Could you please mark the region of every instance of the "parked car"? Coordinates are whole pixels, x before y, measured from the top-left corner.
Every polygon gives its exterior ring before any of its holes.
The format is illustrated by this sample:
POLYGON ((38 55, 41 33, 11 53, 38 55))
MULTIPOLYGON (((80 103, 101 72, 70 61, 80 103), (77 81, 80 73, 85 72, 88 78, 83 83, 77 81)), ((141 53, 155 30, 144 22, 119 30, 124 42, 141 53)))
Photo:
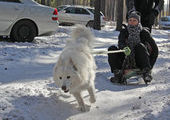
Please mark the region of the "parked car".
POLYGON ((170 16, 164 16, 166 17, 161 17, 159 23, 159 28, 162 29, 170 29, 170 16))
POLYGON ((56 8, 53 8, 45 6, 39 4, 33 0, 0 0, 0 36, 10 36, 11 41, 25 42, 25 41, 29 42, 33 41, 34 37, 42 35, 49 35, 55 32, 57 32, 56 31, 58 27, 58 12, 56 8))
MULTIPOLYGON (((69 25, 76 24, 82 24, 87 26, 92 27, 92 26, 94 22, 94 8, 93 8, 86 6, 70 5, 62 5, 64 6, 60 6, 58 7, 59 13, 58 11, 59 15, 58 13, 59 20, 59 24, 65 24, 69 25)), ((106 23, 106 19, 102 12, 100 12, 101 17, 100 21, 101 19, 101 26, 104 26, 106 23)))

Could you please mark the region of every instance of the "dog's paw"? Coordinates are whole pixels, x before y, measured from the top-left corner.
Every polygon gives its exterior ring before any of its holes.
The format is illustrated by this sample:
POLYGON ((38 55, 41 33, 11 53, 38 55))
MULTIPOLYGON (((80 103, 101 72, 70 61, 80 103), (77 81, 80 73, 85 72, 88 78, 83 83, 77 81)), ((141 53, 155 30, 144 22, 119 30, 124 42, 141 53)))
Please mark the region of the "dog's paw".
POLYGON ((86 112, 87 111, 85 107, 86 106, 80 106, 79 109, 81 112, 86 112))
POLYGON ((89 101, 92 103, 95 103, 96 102, 96 98, 94 97, 90 97, 89 101))
POLYGON ((91 106, 90 105, 87 105, 83 106, 79 106, 78 110, 79 108, 79 111, 83 112, 87 112, 90 111, 91 106))

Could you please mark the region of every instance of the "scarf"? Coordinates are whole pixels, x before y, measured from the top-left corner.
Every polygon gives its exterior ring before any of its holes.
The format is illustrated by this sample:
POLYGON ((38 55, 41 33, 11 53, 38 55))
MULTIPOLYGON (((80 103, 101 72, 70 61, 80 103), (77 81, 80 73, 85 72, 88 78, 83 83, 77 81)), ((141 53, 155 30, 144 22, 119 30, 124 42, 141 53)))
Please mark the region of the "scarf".
POLYGON ((132 25, 128 25, 127 28, 129 34, 128 39, 126 42, 128 47, 131 49, 131 54, 128 56, 127 61, 126 68, 134 68, 136 67, 135 56, 135 50, 134 50, 136 45, 141 42, 140 37, 140 33, 142 29, 142 27, 140 23, 139 24, 134 26, 132 25))

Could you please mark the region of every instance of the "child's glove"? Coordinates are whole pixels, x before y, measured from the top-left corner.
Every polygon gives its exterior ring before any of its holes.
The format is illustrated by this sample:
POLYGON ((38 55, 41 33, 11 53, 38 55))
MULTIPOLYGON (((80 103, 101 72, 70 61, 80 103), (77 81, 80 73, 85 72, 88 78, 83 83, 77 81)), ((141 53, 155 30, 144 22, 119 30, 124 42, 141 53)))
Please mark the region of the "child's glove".
POLYGON ((131 53, 131 51, 129 47, 124 47, 123 50, 124 50, 124 54, 127 56, 129 56, 131 53))

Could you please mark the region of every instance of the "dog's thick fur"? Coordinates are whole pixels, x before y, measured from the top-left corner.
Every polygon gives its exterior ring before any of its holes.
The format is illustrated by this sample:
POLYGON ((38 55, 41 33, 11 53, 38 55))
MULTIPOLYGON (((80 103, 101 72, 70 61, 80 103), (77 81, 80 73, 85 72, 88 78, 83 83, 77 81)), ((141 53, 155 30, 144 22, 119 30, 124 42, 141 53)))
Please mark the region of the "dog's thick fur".
POLYGON ((95 84, 94 86, 95 75, 96 65, 93 57, 91 53, 91 45, 94 39, 93 35, 89 29, 84 26, 80 26, 76 26, 75 30, 73 30, 71 38, 67 43, 65 47, 59 57, 58 61, 55 66, 54 69, 53 78, 58 87, 63 88, 61 89, 65 92, 69 92, 74 95, 74 96, 78 102, 81 111, 86 111, 85 106, 81 93, 84 90, 88 90, 90 97, 90 102, 93 103, 96 101, 95 92, 95 84))

